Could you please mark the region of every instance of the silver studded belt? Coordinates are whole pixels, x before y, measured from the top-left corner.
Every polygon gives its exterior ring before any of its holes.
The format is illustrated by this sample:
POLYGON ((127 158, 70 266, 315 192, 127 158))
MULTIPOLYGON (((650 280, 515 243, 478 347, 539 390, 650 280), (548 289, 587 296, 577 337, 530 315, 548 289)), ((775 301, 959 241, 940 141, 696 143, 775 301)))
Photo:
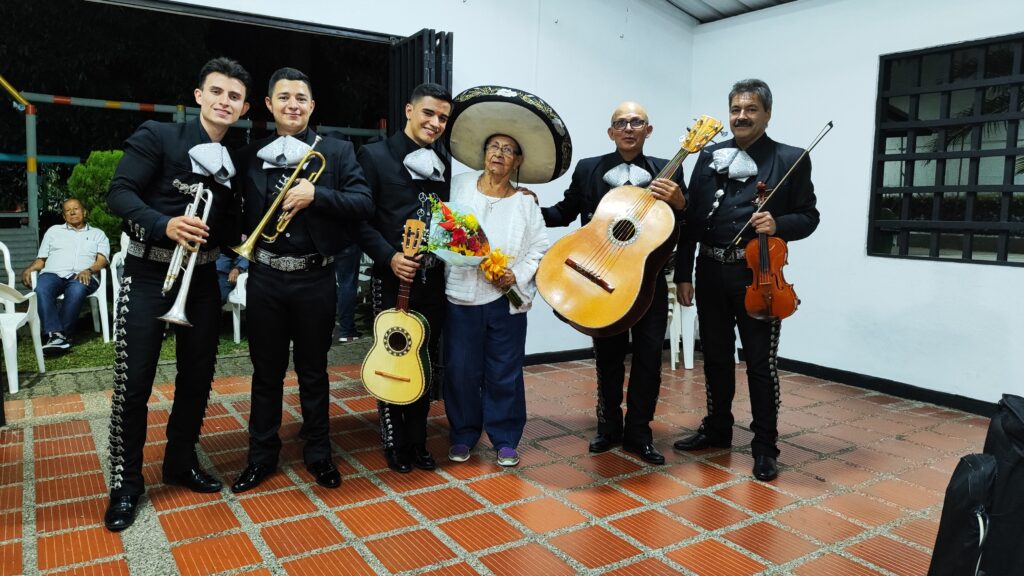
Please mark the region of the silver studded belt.
MULTIPOLYGON (((154 246, 149 246, 148 249, 146 244, 135 240, 131 240, 128 246, 127 253, 133 256, 160 263, 170 263, 174 250, 166 248, 154 246)), ((220 252, 219 248, 198 251, 196 265, 202 265, 215 262, 219 256, 220 252)))
POLYGON ((287 272, 301 271, 324 267, 334 262, 334 256, 325 257, 320 254, 312 254, 300 256, 295 256, 277 255, 264 249, 257 247, 254 251, 255 261, 276 270, 287 272))
POLYGON ((745 248, 721 248, 700 244, 699 255, 724 263, 730 263, 745 262, 745 248))

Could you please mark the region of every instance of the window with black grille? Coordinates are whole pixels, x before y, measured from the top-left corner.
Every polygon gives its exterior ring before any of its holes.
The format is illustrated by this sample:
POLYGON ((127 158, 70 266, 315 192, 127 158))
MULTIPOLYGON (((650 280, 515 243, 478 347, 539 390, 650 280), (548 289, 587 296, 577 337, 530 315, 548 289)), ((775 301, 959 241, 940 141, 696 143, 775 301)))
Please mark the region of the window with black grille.
POLYGON ((1024 266, 1024 33, 1012 36, 881 57, 881 61, 868 241, 868 255, 903 257, 1024 266))

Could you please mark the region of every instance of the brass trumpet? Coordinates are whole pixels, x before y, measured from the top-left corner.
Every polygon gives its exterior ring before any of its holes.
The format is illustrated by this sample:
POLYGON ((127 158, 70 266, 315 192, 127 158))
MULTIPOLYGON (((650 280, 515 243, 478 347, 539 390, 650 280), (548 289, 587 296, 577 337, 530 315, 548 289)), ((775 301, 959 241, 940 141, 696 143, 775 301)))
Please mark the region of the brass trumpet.
POLYGON ((326 167, 326 159, 320 152, 313 150, 322 139, 319 134, 310 148, 298 163, 294 171, 285 183, 280 187, 276 198, 256 227, 243 243, 232 248, 237 254, 251 261, 256 244, 261 238, 268 243, 273 243, 279 234, 285 231, 293 215, 293 212, 283 212, 279 215, 275 228, 275 233, 267 235, 264 231, 274 214, 278 212, 279 207, 287 192, 292 186, 307 163, 315 158, 320 160, 321 166, 306 178, 312 183, 316 182, 326 167))

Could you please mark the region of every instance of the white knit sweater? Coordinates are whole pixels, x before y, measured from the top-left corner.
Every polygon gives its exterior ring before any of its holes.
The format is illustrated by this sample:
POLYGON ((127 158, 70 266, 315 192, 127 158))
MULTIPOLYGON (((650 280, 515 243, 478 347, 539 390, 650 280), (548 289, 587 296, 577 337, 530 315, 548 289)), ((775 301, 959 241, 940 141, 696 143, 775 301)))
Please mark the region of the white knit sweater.
MULTIPOLYGON (((514 314, 529 311, 536 292, 535 275, 541 258, 549 245, 544 220, 540 209, 532 197, 518 193, 503 199, 490 198, 477 190, 477 180, 482 172, 474 171, 453 176, 451 187, 450 203, 461 211, 474 214, 487 235, 491 248, 500 248, 503 253, 511 257, 509 268, 515 275, 517 284, 516 289, 522 297, 523 305, 517 309, 509 305, 510 313, 514 314)), ((485 279, 482 271, 478 266, 458 267, 446 265, 446 293, 450 302, 462 305, 482 305, 504 297, 501 291, 485 279)))

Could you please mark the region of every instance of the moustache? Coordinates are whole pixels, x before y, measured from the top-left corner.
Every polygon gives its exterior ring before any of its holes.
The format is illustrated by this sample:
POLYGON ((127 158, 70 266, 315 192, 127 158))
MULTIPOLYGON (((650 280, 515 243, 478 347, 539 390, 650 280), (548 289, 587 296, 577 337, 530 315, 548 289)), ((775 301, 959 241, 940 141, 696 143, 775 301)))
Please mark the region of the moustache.
POLYGON ((751 127, 753 126, 753 122, 748 120, 738 120, 733 122, 733 127, 751 127))

